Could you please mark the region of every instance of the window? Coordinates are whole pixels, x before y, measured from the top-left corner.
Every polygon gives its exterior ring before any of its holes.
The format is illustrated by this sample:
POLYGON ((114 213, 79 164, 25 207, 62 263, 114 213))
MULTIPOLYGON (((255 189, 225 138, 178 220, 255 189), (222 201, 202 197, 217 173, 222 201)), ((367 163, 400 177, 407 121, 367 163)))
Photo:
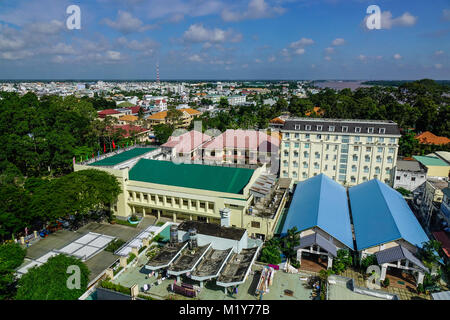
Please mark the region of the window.
POLYGON ((367 132, 370 133, 374 133, 374 128, 373 127, 369 127, 367 132))
POLYGON ((303 168, 308 168, 308 163, 307 162, 303 162, 303 168))
POLYGON ((388 163, 392 163, 393 162, 393 158, 392 157, 388 157, 387 160, 388 163))
POLYGON ((367 142, 371 143, 372 141, 373 143, 373 138, 371 137, 367 137, 367 142))
POLYGON ((187 207, 188 205, 188 200, 183 199, 183 206, 187 207))
POLYGON ((289 148, 290 145, 289 142, 285 142, 284 146, 286 147, 284 148, 289 148))
POLYGON ((295 148, 299 148, 299 143, 296 143, 294 144, 295 148))
POLYGON ((384 138, 380 138, 377 140, 381 143, 385 142, 384 141, 384 138))
POLYGON ((285 157, 289 156, 289 152, 288 151, 284 151, 284 156, 287 156, 285 157))
POLYGON ((379 163, 381 163, 382 160, 380 156, 377 156, 376 158, 376 162, 379 163))
POLYGON ((364 169, 364 173, 368 173, 369 171, 369 170, 368 166, 365 166, 364 169))
POLYGON ((319 165, 316 161, 314 164, 314 169, 319 169, 319 165))
POLYGON ((288 162, 289 161, 285 160, 284 159, 283 164, 284 167, 288 167, 288 162))
POLYGON ((384 134, 385 132, 385 128, 379 128, 379 132, 380 134, 384 134))
POLYGON ((371 152, 371 147, 366 147, 366 152, 371 152))
POLYGON ((315 154, 315 158, 318 159, 320 159, 320 153, 316 152, 315 154))
POLYGON ((417 179, 415 177, 411 177, 411 181, 413 181, 413 182, 417 179))
POLYGON ((310 134, 305 134, 305 138, 308 139, 310 139, 310 134))
POLYGON ((330 132, 334 132, 335 130, 335 126, 329 126, 329 130, 330 132))
POLYGON ((396 176, 396 180, 399 181, 401 177, 400 176, 396 176))
POLYGON ((149 195, 145 194, 144 193, 143 198, 145 201, 148 201, 148 196, 149 195))
POLYGON ((351 178, 351 182, 354 183, 356 182, 356 179, 353 175, 351 178))
POLYGON ((300 130, 300 126, 301 127, 299 124, 295 124, 295 130, 300 130))
POLYGON ((305 143, 305 148, 309 148, 310 146, 310 144, 309 143, 305 143))
POLYGON ((306 130, 310 131, 311 129, 311 125, 307 125, 305 126, 305 130, 306 130))
POLYGON ((359 147, 358 146, 354 146, 353 150, 356 151, 360 150, 359 149, 359 147))
POLYGON ((378 167, 375 168, 375 173, 378 174, 382 173, 381 172, 380 168, 378 167))
POLYGON ((287 171, 283 171, 283 175, 284 177, 288 177, 288 175, 287 171))
POLYGON ((327 143, 326 147, 326 151, 330 150, 329 149, 329 145, 327 143))
POLYGON ((293 173, 293 177, 296 178, 297 178, 297 172, 294 171, 293 173))
POLYGON ((325 156, 325 160, 329 160, 329 155, 327 153, 325 156))
POLYGON ((361 133, 361 127, 355 127, 355 133, 361 133))
POLYGON ((328 169, 328 165, 325 165, 324 168, 325 171, 329 170, 328 169))
POLYGON ((342 128, 342 132, 348 132, 348 126, 343 126, 342 128))
POLYGON ((294 151, 294 157, 298 157, 299 155, 298 151, 294 151))
POLYGON ((299 162, 295 161, 293 163, 294 168, 298 168, 298 163, 299 162))
POLYGON ((322 138, 321 134, 319 134, 315 137, 317 137, 317 139, 322 139, 322 138))
POLYGON ((352 160, 354 161, 358 161, 358 156, 357 155, 353 155, 352 160))
POLYGON ((300 133, 295 133, 295 138, 297 138, 298 139, 300 135, 298 134, 300 133))
POLYGON ((289 133, 286 133, 284 134, 285 138, 289 138, 289 133))
POLYGON ((386 174, 390 174, 390 168, 385 168, 385 170, 386 174))
POLYGON ((357 168, 354 164, 352 167, 352 172, 357 172, 357 168))
POLYGON ((390 143, 396 143, 396 139, 394 138, 390 138, 390 143))
POLYGON ((389 153, 392 153, 390 154, 394 153, 395 149, 393 148, 389 148, 389 153))
POLYGON ((309 158, 309 153, 305 151, 304 153, 304 157, 307 158, 309 158))
POLYGON ((260 228, 260 222, 254 221, 251 222, 251 227, 254 228, 260 228))
POLYGON ((303 178, 307 178, 307 173, 305 172, 303 172, 302 175, 303 178))
POLYGON ((365 162, 370 162, 370 156, 366 155, 365 158, 365 162))
POLYGON ((338 145, 335 145, 334 151, 337 151, 338 149, 338 145))
POLYGON ((322 125, 317 125, 316 128, 317 131, 322 131, 322 125))
POLYGON ((383 147, 378 147, 377 150, 380 154, 383 150, 383 147))
POLYGON ((355 136, 354 139, 355 142, 359 142, 360 140, 360 136, 355 136))

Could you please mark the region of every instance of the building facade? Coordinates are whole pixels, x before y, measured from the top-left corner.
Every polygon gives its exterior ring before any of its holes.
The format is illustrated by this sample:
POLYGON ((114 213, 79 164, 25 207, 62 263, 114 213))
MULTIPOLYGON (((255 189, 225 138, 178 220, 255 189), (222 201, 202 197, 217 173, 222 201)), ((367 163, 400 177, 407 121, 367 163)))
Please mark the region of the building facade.
POLYGON ((386 183, 391 183, 392 170, 395 166, 398 152, 398 142, 401 135, 397 124, 391 121, 351 120, 324 119, 318 118, 293 118, 287 119, 281 129, 282 137, 280 149, 280 177, 289 177, 296 181, 302 181, 322 173, 342 184, 349 185, 355 185, 376 178, 386 183))
POLYGON ((392 185, 394 189, 403 188, 410 191, 414 193, 418 193, 421 186, 426 183, 427 177, 427 168, 417 161, 413 160, 402 160, 398 159, 394 170, 392 185))

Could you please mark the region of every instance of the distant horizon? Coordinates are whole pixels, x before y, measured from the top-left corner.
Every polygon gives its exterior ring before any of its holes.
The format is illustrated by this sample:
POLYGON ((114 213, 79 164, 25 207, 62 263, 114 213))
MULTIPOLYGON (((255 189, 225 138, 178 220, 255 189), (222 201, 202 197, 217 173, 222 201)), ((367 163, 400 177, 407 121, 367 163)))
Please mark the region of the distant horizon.
MULTIPOLYGON (((213 79, 197 79, 193 78, 189 79, 160 79, 160 82, 171 82, 175 81, 179 82, 186 81, 192 82, 193 81, 215 82, 219 81, 230 82, 259 82, 257 81, 269 82, 284 81, 291 82, 295 81, 328 82, 334 81, 353 82, 382 81, 399 81, 412 82, 427 79, 442 82, 450 81, 450 78, 446 79, 434 79, 424 77, 426 78, 408 79, 219 79, 221 78, 213 79)), ((0 79, 0 82, 25 82, 29 81, 36 82, 50 82, 54 81, 61 82, 92 82, 96 81, 117 82, 123 81, 124 82, 156 82, 156 79, 108 79, 94 78, 90 79, 52 78, 45 79, 33 78, 28 79, 0 79)))

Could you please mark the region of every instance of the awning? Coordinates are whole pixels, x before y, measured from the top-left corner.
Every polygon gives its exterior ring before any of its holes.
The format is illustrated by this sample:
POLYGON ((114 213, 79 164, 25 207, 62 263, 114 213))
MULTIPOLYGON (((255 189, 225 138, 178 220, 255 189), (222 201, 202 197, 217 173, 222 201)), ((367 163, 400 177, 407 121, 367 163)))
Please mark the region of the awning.
POLYGON ((405 259, 412 263, 424 271, 429 272, 429 269, 423 265, 423 264, 418 258, 414 256, 414 254, 407 249, 402 246, 398 246, 380 251, 375 254, 378 262, 378 264, 390 263, 405 259))
POLYGON ((315 245, 319 245, 318 246, 326 251, 334 257, 338 256, 337 255, 337 251, 336 247, 333 243, 317 233, 315 233, 310 235, 303 237, 300 238, 300 245, 295 249, 301 249, 315 245))

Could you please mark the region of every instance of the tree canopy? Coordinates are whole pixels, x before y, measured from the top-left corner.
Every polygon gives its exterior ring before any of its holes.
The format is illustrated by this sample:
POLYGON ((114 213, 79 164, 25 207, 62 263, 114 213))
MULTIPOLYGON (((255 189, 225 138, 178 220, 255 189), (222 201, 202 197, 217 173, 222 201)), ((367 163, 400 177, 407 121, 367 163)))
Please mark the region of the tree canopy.
POLYGON ((19 279, 16 300, 76 300, 86 291, 90 272, 86 265, 80 260, 73 257, 60 254, 49 259, 43 265, 29 269, 27 273, 19 279), (79 289, 72 289, 67 286, 68 279, 71 275, 68 271, 70 266, 78 266, 80 271, 80 285, 79 289))

